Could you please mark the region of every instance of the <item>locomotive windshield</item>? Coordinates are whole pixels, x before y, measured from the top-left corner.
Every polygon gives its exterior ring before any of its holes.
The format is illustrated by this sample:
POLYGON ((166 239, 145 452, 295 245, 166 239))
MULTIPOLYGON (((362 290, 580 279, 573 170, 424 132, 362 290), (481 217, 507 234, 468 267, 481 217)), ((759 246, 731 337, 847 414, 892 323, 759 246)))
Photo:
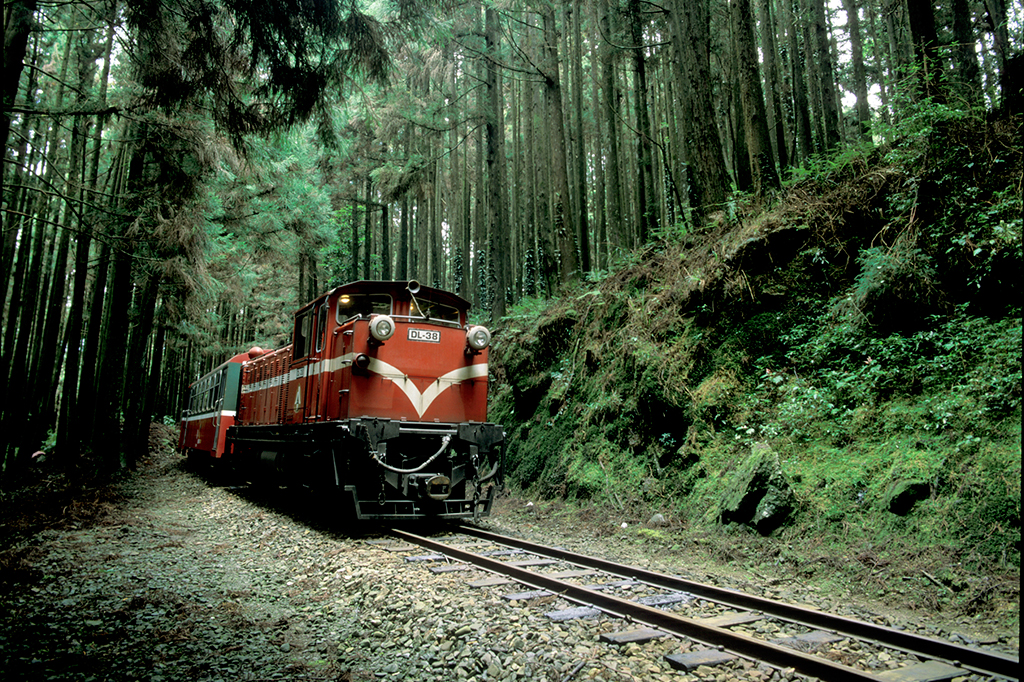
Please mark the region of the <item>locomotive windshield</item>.
POLYGON ((410 305, 411 315, 442 321, 460 323, 460 314, 458 309, 444 304, 420 297, 414 297, 410 305))
POLYGON ((391 296, 384 294, 342 294, 338 299, 336 317, 339 324, 357 316, 369 317, 374 314, 391 314, 391 296))

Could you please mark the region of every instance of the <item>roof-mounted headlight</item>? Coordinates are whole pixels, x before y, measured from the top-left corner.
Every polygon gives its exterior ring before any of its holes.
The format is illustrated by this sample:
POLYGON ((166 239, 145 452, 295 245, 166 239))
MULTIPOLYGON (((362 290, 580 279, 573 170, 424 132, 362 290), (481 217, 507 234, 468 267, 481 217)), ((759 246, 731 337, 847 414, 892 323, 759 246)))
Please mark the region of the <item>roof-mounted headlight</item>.
POLYGON ((467 332, 467 343, 469 348, 478 352, 488 347, 491 339, 491 334, 485 327, 477 325, 470 328, 467 332))
POLYGON ((390 338, 395 333, 395 324, 392 318, 388 315, 377 315, 370 323, 370 332, 372 337, 377 341, 382 343, 390 338))

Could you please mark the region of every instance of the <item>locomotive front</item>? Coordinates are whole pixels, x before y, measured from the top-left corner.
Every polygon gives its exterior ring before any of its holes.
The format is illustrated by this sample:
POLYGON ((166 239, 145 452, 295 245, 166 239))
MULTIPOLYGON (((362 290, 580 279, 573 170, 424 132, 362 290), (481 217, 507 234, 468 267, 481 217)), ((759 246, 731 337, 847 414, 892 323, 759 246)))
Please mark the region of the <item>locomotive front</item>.
POLYGON ((293 345, 254 359, 243 368, 242 397, 238 424, 228 435, 236 448, 273 477, 281 476, 315 487, 334 486, 360 519, 457 518, 488 514, 500 478, 504 435, 502 426, 486 422, 489 331, 467 323, 468 302, 447 292, 410 283, 358 282, 340 287, 303 308, 296 316, 293 345))

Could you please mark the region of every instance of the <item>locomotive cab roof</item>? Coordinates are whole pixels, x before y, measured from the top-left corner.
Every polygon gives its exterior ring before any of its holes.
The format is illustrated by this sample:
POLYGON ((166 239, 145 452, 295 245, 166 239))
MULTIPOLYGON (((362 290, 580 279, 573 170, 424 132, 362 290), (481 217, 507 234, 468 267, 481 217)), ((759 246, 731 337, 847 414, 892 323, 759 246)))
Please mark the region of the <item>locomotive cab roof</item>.
POLYGON ((465 313, 471 306, 470 302, 458 295, 441 289, 420 285, 414 281, 368 280, 361 280, 341 285, 311 301, 297 311, 296 316, 300 315, 323 302, 345 294, 387 294, 398 300, 413 300, 421 298, 452 307, 456 309, 461 313, 465 313))

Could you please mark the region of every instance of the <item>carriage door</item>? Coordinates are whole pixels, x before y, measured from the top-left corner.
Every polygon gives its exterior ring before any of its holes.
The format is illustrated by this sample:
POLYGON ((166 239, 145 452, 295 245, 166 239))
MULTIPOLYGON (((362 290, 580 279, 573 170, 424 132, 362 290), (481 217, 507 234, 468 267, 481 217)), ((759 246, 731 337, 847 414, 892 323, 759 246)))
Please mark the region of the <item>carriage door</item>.
POLYGON ((220 435, 222 423, 224 396, 224 385, 223 378, 224 370, 216 374, 213 378, 214 383, 212 391, 212 395, 214 400, 214 428, 213 443, 211 448, 216 458, 223 454, 219 451, 220 435))
POLYGON ((289 375, 295 377, 293 381, 289 376, 285 409, 285 423, 305 422, 307 414, 315 414, 315 406, 309 406, 308 395, 308 387, 311 365, 315 365, 314 315, 314 310, 306 310, 297 315, 293 347, 293 356, 289 375))
POLYGON ((306 397, 304 401, 304 421, 318 421, 322 418, 321 395, 321 385, 328 377, 324 360, 326 343, 327 321, 328 306, 326 300, 317 309, 312 341, 313 347, 305 369, 304 393, 306 397))

